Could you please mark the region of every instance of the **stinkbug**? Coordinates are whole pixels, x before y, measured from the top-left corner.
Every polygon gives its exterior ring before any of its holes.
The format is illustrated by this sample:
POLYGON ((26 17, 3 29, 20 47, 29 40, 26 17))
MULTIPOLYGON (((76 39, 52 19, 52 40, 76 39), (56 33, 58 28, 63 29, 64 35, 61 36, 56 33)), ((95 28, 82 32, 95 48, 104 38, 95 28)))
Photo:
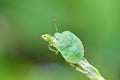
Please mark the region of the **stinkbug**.
POLYGON ((92 80, 104 80, 104 79, 100 74, 98 70, 90 64, 89 63, 84 57, 84 48, 82 43, 80 39, 75 35, 71 32, 69 31, 65 31, 61 33, 58 32, 56 25, 56 19, 54 16, 54 21, 55 27, 57 32, 53 35, 55 36, 53 36, 49 34, 45 34, 41 36, 43 39, 49 43, 48 47, 51 51, 55 52, 55 54, 61 53, 61 54, 66 61, 73 67, 78 71, 83 73, 84 74, 89 78, 92 80), (53 47, 57 49, 55 49, 51 48, 53 47))

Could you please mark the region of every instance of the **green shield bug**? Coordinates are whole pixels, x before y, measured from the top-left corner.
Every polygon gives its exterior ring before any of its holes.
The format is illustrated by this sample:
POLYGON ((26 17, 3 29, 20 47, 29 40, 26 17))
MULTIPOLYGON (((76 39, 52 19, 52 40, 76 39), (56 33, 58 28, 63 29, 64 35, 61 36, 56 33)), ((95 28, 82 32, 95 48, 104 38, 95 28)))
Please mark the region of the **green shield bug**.
MULTIPOLYGON (((61 33, 60 32, 59 34, 56 26, 56 32, 57 31, 54 35, 54 36, 49 35, 51 34, 45 34, 41 36, 42 38, 48 42, 49 42, 49 49, 53 51, 54 51, 57 55, 59 51, 63 57, 67 62, 72 63, 78 63, 84 55, 84 50, 83 45, 80 39, 71 32, 69 31, 65 31, 61 33), (54 50, 50 48, 51 46, 56 48, 58 50, 54 50)), ((54 19, 55 27, 56 25, 56 18, 54 18, 54 19)))
POLYGON ((84 74, 90 79, 93 80, 105 80, 100 74, 98 70, 90 64, 89 63, 84 57, 84 48, 82 43, 80 39, 75 35, 71 32, 69 31, 65 31, 61 33, 58 32, 56 25, 56 19, 54 16, 54 21, 55 27, 57 32, 53 35, 55 36, 51 36, 50 34, 43 34, 41 37, 46 41, 49 43, 48 47, 51 51, 55 52, 55 54, 61 53, 61 54, 66 61, 76 70, 83 73, 84 74), (52 47, 56 48, 56 50, 54 49, 52 49, 52 47))

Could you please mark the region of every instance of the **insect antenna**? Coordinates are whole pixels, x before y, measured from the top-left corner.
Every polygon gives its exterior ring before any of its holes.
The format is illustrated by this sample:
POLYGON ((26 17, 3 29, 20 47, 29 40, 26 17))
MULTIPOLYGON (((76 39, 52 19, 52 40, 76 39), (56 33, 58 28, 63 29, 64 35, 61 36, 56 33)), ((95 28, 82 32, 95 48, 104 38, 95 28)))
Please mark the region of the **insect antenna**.
POLYGON ((58 31, 56 23, 56 16, 54 16, 54 23, 57 34, 58 32, 58 31))

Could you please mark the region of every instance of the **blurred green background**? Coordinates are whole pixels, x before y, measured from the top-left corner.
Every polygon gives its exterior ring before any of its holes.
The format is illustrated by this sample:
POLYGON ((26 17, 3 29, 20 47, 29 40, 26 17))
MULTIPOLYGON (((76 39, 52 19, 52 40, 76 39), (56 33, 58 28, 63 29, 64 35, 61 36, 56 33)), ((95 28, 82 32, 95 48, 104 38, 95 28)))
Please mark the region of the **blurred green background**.
POLYGON ((52 52, 48 50, 46 42, 40 38, 40 35, 47 33, 53 34, 55 33, 55 29, 53 21, 53 16, 56 16, 57 20, 57 24, 59 31, 60 32, 64 32, 62 31, 68 30, 72 32, 78 36, 82 41, 84 45, 85 49, 85 56, 91 64, 95 66, 107 80, 120 80, 120 24, 120 4, 119 6, 120 1, 118 0, 0 0, 0 80, 89 80, 84 75, 76 71, 72 68, 70 67, 68 63, 65 62, 61 55, 57 56, 52 53, 52 52))

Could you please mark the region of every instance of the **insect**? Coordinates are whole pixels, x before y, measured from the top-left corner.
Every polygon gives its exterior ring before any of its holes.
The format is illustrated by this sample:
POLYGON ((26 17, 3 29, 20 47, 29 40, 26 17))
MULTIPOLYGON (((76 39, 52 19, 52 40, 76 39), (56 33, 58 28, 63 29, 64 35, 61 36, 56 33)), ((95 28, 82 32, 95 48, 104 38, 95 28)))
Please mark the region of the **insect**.
POLYGON ((89 63, 84 57, 84 48, 82 43, 80 39, 75 35, 71 32, 69 31, 65 31, 61 33, 59 33, 57 28, 56 25, 56 19, 54 16, 54 22, 56 30, 56 33, 53 35, 55 36, 53 36, 49 34, 43 34, 41 37, 46 41, 49 43, 48 46, 48 48, 52 51, 56 53, 54 54, 58 55, 60 52, 61 54, 66 61, 74 68, 78 71, 83 73, 84 74, 89 78, 92 80, 96 80, 100 77, 102 79, 99 79, 100 80, 104 80, 104 78, 102 77, 97 69, 91 65, 89 63), (53 47, 57 49, 55 49, 51 48, 53 47))
MULTIPOLYGON (((54 36, 49 35, 51 34, 45 34, 41 36, 43 39, 49 43, 48 48, 52 51, 56 53, 56 54, 61 53, 61 54, 66 61, 70 63, 73 63, 74 64, 79 62, 84 55, 84 50, 83 45, 80 39, 75 35, 71 32, 69 31, 65 31, 61 33, 58 32, 57 27, 56 30, 57 31, 54 35, 54 36), (57 48, 55 49, 57 50, 52 49, 51 47, 57 48)), ((56 20, 54 20, 54 23, 56 23, 56 20)))

